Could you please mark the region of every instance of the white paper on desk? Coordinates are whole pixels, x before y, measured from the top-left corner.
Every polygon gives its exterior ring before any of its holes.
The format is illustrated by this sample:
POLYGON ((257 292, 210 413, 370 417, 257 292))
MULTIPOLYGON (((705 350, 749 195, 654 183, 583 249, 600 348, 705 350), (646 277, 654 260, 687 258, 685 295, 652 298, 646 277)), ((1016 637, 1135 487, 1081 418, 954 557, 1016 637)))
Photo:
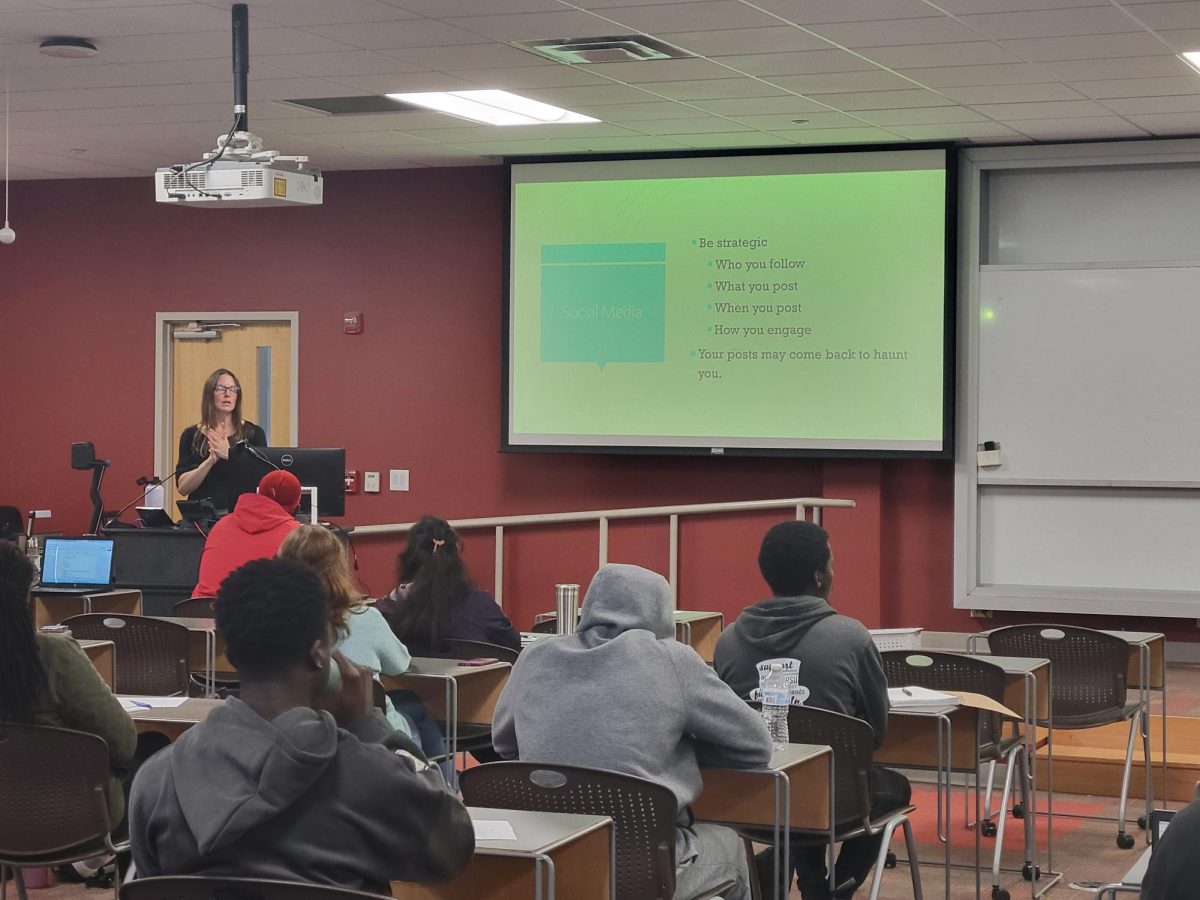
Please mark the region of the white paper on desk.
POLYGON ((909 686, 900 688, 888 688, 888 696, 891 707, 898 709, 932 707, 958 706, 960 702, 959 698, 954 695, 917 686, 909 686))
POLYGON ((180 706, 186 701, 187 697, 173 697, 139 696, 119 695, 122 707, 127 711, 134 711, 149 708, 176 708, 180 706))
POLYGON ((472 819, 476 840, 517 840, 514 829, 508 820, 482 820, 472 819))

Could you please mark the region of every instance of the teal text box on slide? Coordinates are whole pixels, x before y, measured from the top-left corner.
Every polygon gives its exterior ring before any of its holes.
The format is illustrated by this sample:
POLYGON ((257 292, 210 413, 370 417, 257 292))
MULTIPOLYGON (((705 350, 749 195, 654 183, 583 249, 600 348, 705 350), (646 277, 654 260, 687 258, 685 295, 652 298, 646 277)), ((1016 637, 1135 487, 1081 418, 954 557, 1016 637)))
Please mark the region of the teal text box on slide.
POLYGON ((615 362, 663 362, 665 355, 666 243, 544 245, 541 249, 541 361, 546 362, 591 362, 601 366, 615 362))

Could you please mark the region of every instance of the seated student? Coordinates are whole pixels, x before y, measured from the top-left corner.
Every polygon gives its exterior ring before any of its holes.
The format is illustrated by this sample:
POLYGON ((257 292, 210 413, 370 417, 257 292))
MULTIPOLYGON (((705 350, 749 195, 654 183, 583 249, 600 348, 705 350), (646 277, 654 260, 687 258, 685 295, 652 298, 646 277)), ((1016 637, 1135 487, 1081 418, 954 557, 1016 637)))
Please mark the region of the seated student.
POLYGON ((301 486, 294 474, 274 469, 262 478, 255 494, 243 494, 237 501, 234 510, 215 524, 207 537, 200 561, 198 582, 191 597, 215 597, 222 581, 232 571, 249 561, 274 556, 285 537, 301 524, 293 517, 301 499, 301 486))
POLYGON ((1177 900, 1195 896, 1200 879, 1200 855, 1195 851, 1200 842, 1200 800, 1193 800, 1176 813, 1171 819, 1165 833, 1156 839, 1149 863, 1141 883, 1141 900, 1177 900))
POLYGON ((702 789, 698 762, 746 769, 768 764, 772 751, 769 735, 758 713, 726 687, 691 648, 676 642, 668 584, 660 575, 634 565, 607 564, 596 573, 587 592, 577 633, 541 639, 522 652, 498 701, 493 720, 493 745, 502 756, 530 761, 608 769, 644 778, 669 787, 676 796, 680 818, 676 834, 677 900, 690 900, 730 878, 736 887, 722 895, 729 900, 749 898, 745 857, 740 840, 729 828, 692 822, 689 806, 702 789))
MULTIPOLYGON (((758 567, 775 596, 747 607, 718 640, 713 662, 718 676, 744 698, 760 684, 756 665, 765 659, 790 658, 800 660, 799 683, 810 691, 805 704, 865 720, 874 730, 876 747, 882 743, 886 733, 888 711, 887 682, 878 652, 867 629, 855 619, 837 614, 827 601, 834 579, 833 556, 826 532, 816 524, 790 520, 772 527, 761 542, 758 567)), ((866 880, 879 850, 881 837, 862 837, 844 842, 835 867, 836 897, 849 897, 866 880)), ((804 900, 829 897, 824 847, 792 847, 791 854, 804 900)), ((912 791, 903 775, 874 765, 869 776, 873 814, 907 803, 912 791)), ((760 872, 771 871, 773 861, 768 850, 759 859, 760 872)))
POLYGON ((35 631, 30 613, 29 590, 36 570, 14 543, 0 542, 0 722, 54 726, 87 732, 105 739, 113 773, 107 793, 110 822, 117 834, 124 830, 125 796, 119 775, 132 763, 138 738, 134 724, 74 638, 60 635, 50 635, 35 631))
MULTIPOLYGON (((291 532, 279 548, 278 557, 297 561, 311 568, 321 579, 330 601, 330 615, 338 637, 336 649, 352 662, 384 675, 401 675, 409 668, 411 657, 404 644, 397 639, 380 613, 364 602, 365 596, 355 585, 341 540, 329 529, 317 525, 305 524, 291 532)), ((394 708, 390 699, 386 700, 386 716, 393 727, 416 740, 411 724, 394 708)))
POLYGON ((488 591, 479 588, 471 580, 461 556, 461 542, 452 527, 440 518, 425 515, 409 533, 408 543, 399 560, 399 586, 376 604, 398 637, 418 656, 436 650, 442 641, 452 639, 491 643, 519 651, 521 646, 520 636, 488 591))
POLYGON ((372 707, 371 673, 332 650, 335 642, 325 590, 312 570, 288 559, 255 560, 232 573, 223 583, 215 603, 216 623, 241 677, 240 699, 231 698, 145 764, 134 781, 130 804, 131 840, 139 875, 194 875, 255 877, 313 882, 387 894, 390 880, 423 881, 446 879, 464 868, 474 851, 474 834, 468 813, 416 747, 372 707))

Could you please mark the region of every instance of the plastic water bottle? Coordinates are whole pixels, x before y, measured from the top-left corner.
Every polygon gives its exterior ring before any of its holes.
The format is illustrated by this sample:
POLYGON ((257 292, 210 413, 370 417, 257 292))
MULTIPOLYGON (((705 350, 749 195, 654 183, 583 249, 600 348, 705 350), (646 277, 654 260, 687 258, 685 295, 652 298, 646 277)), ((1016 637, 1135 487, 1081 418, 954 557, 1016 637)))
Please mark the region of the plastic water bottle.
POLYGON ((781 749, 789 743, 788 714, 791 698, 791 689, 781 664, 775 662, 763 679, 760 688, 762 716, 770 734, 774 748, 781 749))

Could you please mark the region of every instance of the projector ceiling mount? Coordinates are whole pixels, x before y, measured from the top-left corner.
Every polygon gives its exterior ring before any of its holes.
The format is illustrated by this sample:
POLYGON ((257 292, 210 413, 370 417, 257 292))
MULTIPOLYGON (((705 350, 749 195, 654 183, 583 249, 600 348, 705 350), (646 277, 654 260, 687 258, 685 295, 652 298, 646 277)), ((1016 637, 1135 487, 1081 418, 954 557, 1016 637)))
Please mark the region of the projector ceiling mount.
POLYGON ((320 205, 323 197, 323 180, 319 170, 308 165, 308 156, 287 156, 265 149, 261 138, 248 130, 248 77, 249 63, 248 6, 240 2, 232 6, 232 44, 234 87, 234 121, 228 133, 218 137, 216 147, 205 153, 200 161, 161 168, 156 171, 156 201, 213 207, 231 206, 320 205))

